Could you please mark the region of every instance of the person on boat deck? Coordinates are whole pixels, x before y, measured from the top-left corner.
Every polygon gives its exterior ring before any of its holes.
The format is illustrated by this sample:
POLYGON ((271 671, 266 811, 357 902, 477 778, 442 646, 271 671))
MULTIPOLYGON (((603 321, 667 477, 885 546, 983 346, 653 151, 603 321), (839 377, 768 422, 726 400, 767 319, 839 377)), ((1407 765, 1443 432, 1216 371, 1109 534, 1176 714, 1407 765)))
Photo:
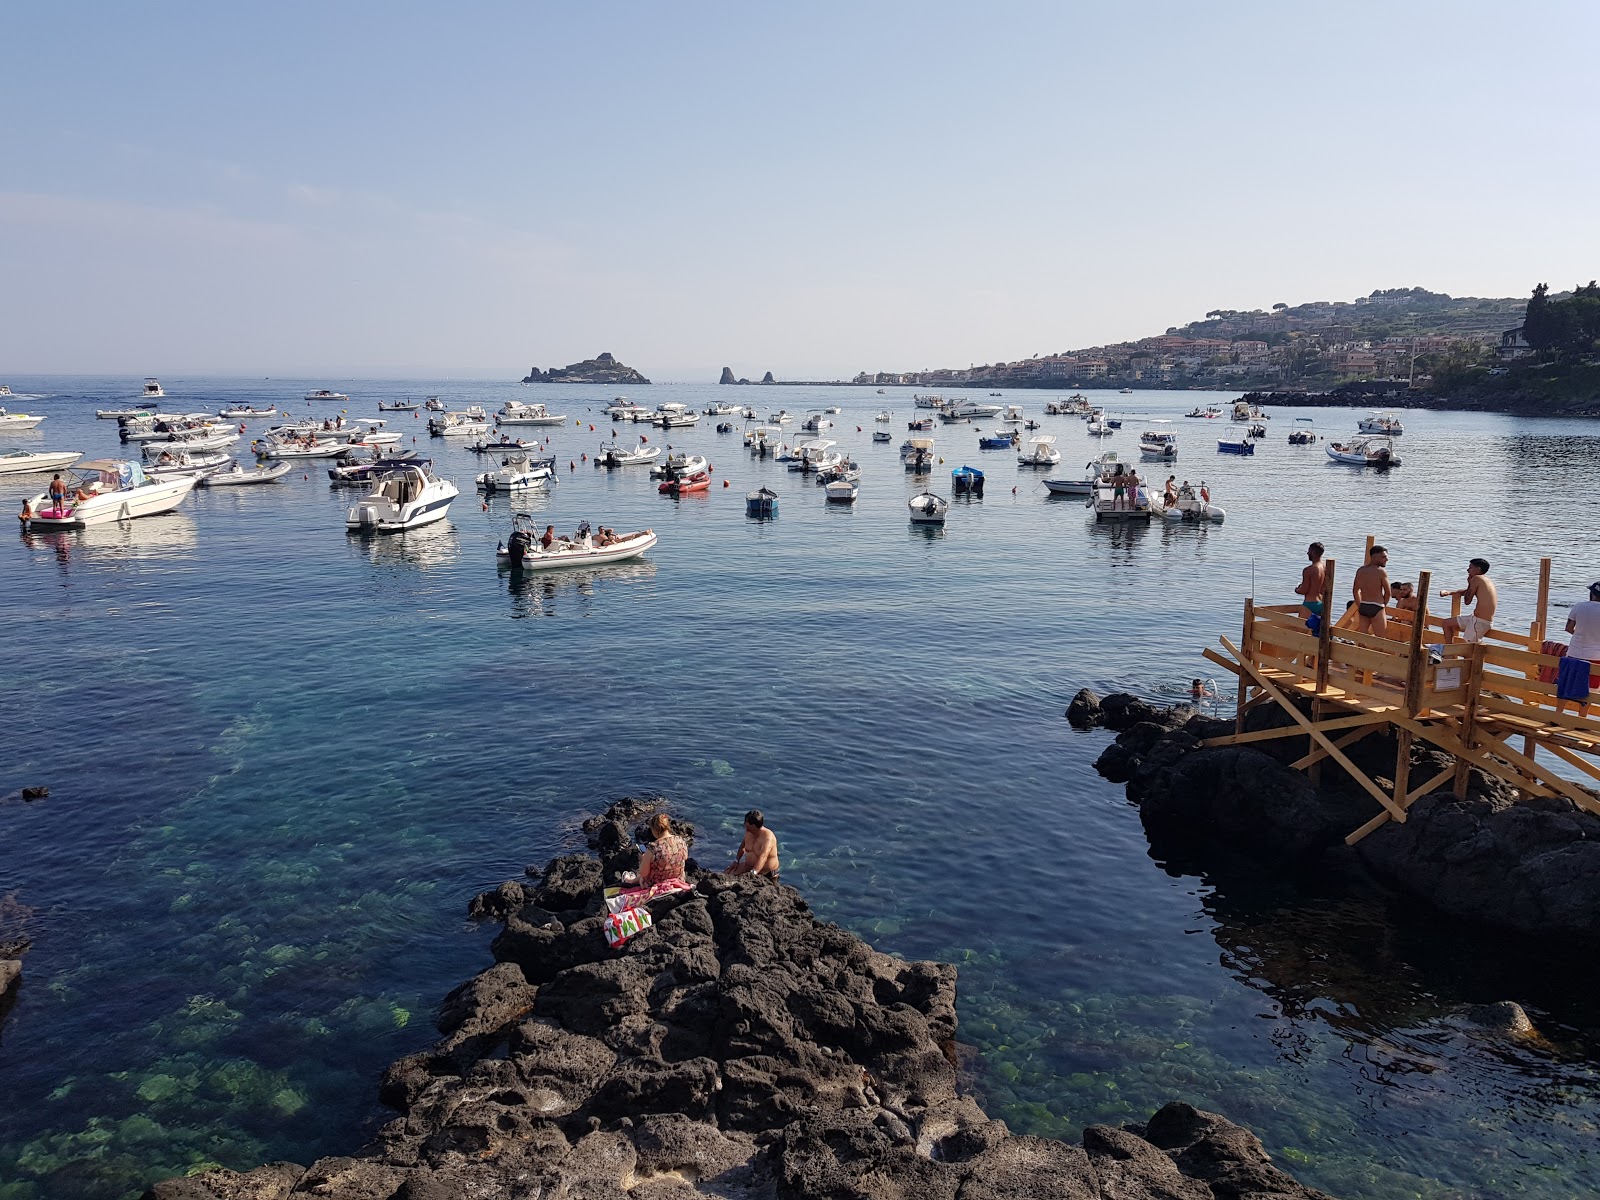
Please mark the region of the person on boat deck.
POLYGON ((674 880, 683 880, 688 848, 683 839, 671 831, 670 821, 665 813, 657 813, 650 821, 648 828, 652 843, 642 854, 638 872, 639 886, 648 887, 674 880))
POLYGON ((750 810, 744 818, 744 835, 734 861, 723 873, 729 875, 757 874, 770 877, 774 883, 779 882, 780 865, 776 836, 764 825, 764 817, 760 810, 750 810))
POLYGON ((54 507, 59 508, 63 506, 66 498, 66 485, 58 472, 53 477, 47 489, 48 495, 54 507))
POLYGON ((28 499, 24 498, 21 512, 19 515, 19 519, 24 522, 30 521, 34 514, 28 499))
POLYGON ((541 546, 547 551, 553 548, 557 538, 552 524, 548 524, 545 532, 539 539, 541 546))
POLYGON ((1126 486, 1126 479, 1123 466, 1119 463, 1110 480, 1113 488, 1113 509, 1122 509, 1126 486))
POLYGON ((1295 589, 1295 593, 1301 597, 1301 610, 1307 616, 1322 616, 1324 609, 1322 598, 1325 587, 1325 567, 1322 561, 1325 549, 1321 542, 1313 542, 1307 548, 1309 563, 1303 570, 1301 582, 1295 589))
POLYGON ((1136 510, 1138 506, 1138 490, 1142 483, 1135 468, 1130 467, 1127 483, 1130 510, 1136 510))
POLYGON ((1210 495, 1208 486, 1203 479, 1200 485, 1200 498, 1205 504, 1210 504, 1210 495))
POLYGON ((1385 568, 1388 560, 1386 548, 1374 544, 1369 553, 1368 562, 1356 571, 1352 586, 1353 597, 1358 606, 1357 631, 1384 638, 1386 629, 1384 610, 1390 597, 1391 591, 1385 568))
POLYGON ((76 502, 84 502, 91 498, 89 493, 85 491, 83 487, 79 486, 74 493, 74 498, 76 502))
POLYGON ((1472 558, 1468 566, 1468 582, 1465 588, 1440 593, 1445 598, 1461 597, 1474 606, 1474 612, 1444 619, 1442 626, 1448 638, 1459 632, 1463 640, 1470 643, 1479 642, 1490 631, 1498 602, 1496 586, 1487 578, 1491 563, 1481 558, 1472 558))
POLYGON ((1181 485, 1178 493, 1180 498, 1186 500, 1192 500, 1194 496, 1192 485, 1186 479, 1181 485))
POLYGON ((1164 488, 1164 500, 1166 505, 1170 507, 1178 498, 1175 475, 1169 475, 1164 488))

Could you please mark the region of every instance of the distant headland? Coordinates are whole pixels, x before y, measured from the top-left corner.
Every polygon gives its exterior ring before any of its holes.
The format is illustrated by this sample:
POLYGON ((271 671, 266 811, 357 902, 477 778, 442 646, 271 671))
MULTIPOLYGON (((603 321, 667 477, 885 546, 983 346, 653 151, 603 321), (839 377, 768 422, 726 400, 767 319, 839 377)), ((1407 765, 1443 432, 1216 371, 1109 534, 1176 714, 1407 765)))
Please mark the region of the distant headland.
POLYGON ((536 366, 520 381, 524 384, 539 383, 572 384, 608 384, 647 385, 652 382, 636 370, 619 362, 608 352, 603 352, 594 358, 562 367, 553 367, 543 372, 536 366))

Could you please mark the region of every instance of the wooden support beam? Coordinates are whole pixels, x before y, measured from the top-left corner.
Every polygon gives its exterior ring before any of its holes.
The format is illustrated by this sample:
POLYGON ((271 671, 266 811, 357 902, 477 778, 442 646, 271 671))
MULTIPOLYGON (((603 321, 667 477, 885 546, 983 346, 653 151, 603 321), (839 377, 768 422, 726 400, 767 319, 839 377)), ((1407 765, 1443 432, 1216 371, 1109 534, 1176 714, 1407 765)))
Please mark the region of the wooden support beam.
MULTIPOLYGON (((1453 764, 1441 771, 1427 781, 1405 794, 1401 804, 1408 810, 1419 798, 1434 791, 1451 778, 1455 768, 1453 764)), ((1346 845, 1354 845, 1387 822, 1390 818, 1389 812, 1383 811, 1344 838, 1346 845)))
POLYGON ((1407 642, 1409 656, 1405 687, 1405 711, 1410 716, 1415 717, 1420 709, 1426 668, 1426 661, 1423 654, 1423 636, 1426 626, 1428 590, 1431 584, 1431 573, 1423 570, 1419 575, 1415 590, 1418 604, 1409 631, 1407 642))
MULTIPOLYGON (((1253 598, 1247 597, 1244 604, 1243 629, 1240 646, 1235 647, 1223 640, 1225 645, 1235 656, 1243 667, 1249 668, 1249 657, 1254 651, 1254 629, 1253 598)), ((1245 706, 1247 699, 1247 682, 1244 674, 1240 674, 1237 692, 1236 711, 1236 732, 1243 733, 1245 706)))
POLYGON ((1413 736, 1408 730, 1401 729, 1397 737, 1397 751, 1395 772, 1393 782, 1395 796, 1402 799, 1407 793, 1410 777, 1410 764, 1413 736))
MULTIPOLYGON (((1290 764, 1291 768, 1296 770, 1310 768, 1314 770, 1328 755, 1320 745, 1313 745, 1308 754, 1290 764)), ((1375 731, 1371 727, 1355 729, 1334 740, 1332 744, 1340 749, 1360 741, 1375 731)), ((1326 732, 1329 726, 1325 723, 1313 721, 1317 728, 1326 732)))
MULTIPOLYGON (((1535 619, 1530 626, 1530 650, 1540 653, 1546 634, 1551 568, 1551 560, 1548 556, 1540 559, 1540 570, 1535 619)), ((1530 759, 1535 757, 1538 743, 1530 736, 1524 739, 1524 752, 1530 759)), ((1537 679, 1537 671, 1530 668, 1530 674, 1537 679)))
MULTIPOLYGON (((1502 759, 1551 789, 1555 790, 1588 811, 1600 814, 1600 800, 1576 783, 1558 775, 1533 759, 1510 748, 1506 741, 1480 728, 1479 739, 1486 744, 1483 748, 1488 754, 1502 759)), ((1526 780, 1514 780, 1521 787, 1526 780)))
POLYGON ((1319 647, 1317 655, 1315 689, 1319 695, 1327 691, 1333 624, 1334 585, 1336 565, 1335 559, 1327 559, 1324 571, 1324 587, 1322 597, 1323 610, 1318 632, 1319 647))
MULTIPOLYGON (((1274 740, 1292 736, 1304 736, 1304 731, 1296 726, 1251 731, 1241 734, 1228 734, 1202 741, 1201 746, 1208 747, 1247 744, 1262 741, 1274 740)), ((1317 722, 1317 727, 1325 732, 1386 723, 1387 718, 1380 714, 1361 714, 1352 716, 1333 718, 1317 722)))
POLYGON ((1240 665, 1255 678, 1257 683, 1317 742, 1323 745, 1329 756, 1348 772, 1352 778, 1389 811, 1395 820, 1405 821, 1405 810, 1369 778, 1324 734, 1317 730, 1299 709, 1269 681, 1259 673, 1253 664, 1234 646, 1223 638, 1224 645, 1240 658, 1240 665))
MULTIPOLYGON (((1483 682, 1485 650, 1481 643, 1472 648, 1466 674, 1466 694, 1459 731, 1459 737, 1462 744, 1470 750, 1474 745, 1477 708, 1483 682)), ((1468 762, 1459 759, 1454 776, 1453 790, 1457 799, 1465 799, 1468 781, 1468 762)))

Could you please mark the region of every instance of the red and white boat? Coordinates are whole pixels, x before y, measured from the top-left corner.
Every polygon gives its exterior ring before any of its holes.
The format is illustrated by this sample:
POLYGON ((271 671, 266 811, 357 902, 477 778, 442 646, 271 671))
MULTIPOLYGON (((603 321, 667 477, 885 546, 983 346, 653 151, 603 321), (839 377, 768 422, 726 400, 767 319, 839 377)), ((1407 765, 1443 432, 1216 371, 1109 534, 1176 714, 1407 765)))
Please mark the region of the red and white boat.
POLYGON ((660 494, 676 496, 692 493, 709 491, 711 484, 710 474, 704 470, 684 477, 670 479, 660 484, 658 490, 660 494))

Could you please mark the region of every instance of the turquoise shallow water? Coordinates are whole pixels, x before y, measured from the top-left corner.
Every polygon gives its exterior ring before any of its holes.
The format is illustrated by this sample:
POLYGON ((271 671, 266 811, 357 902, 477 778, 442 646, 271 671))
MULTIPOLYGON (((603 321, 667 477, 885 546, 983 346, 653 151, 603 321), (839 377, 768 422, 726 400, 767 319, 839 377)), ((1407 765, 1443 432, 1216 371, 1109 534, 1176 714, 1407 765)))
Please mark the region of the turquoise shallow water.
MULTIPOLYGON (((472 498, 476 456, 416 434, 464 489, 448 523, 382 540, 350 538, 341 527, 350 492, 332 492, 315 464, 270 488, 198 491, 178 514, 80 534, 0 539, 0 614, 6 633, 0 791, 47 783, 47 803, 0 806, 0 933, 31 936, 25 984, 0 1045, 0 1199, 133 1195, 146 1180, 213 1160, 235 1166, 349 1150, 384 1116, 373 1096, 383 1064, 430 1041, 432 1009, 446 990, 488 962, 486 935, 463 921, 467 897, 576 842, 580 817, 623 793, 661 792, 701 827, 704 859, 731 852, 743 810, 760 805, 781 837, 786 875, 823 912, 895 952, 956 961, 975 1088, 1015 1127, 1070 1136, 1089 1121, 1135 1119, 1175 1096, 1245 1119, 1300 1177, 1344 1196, 1566 1196, 1600 1185, 1595 1153, 1597 1017, 1591 968, 1557 953, 1482 937, 1312 881, 1266 884, 1243 863, 1192 870, 1182 847, 1150 848, 1133 809, 1089 768, 1106 736, 1070 732, 1060 715, 1079 686, 1179 695, 1206 668, 1198 650, 1237 626, 1243 595, 1286 600, 1312 536, 1349 568, 1369 531, 1389 545, 1396 575, 1430 567, 1451 584, 1472 553, 1492 559, 1507 613, 1530 614, 1540 552, 1554 553, 1557 598, 1573 599, 1600 571, 1584 501, 1594 493, 1595 425, 1428 413, 1408 416, 1404 468, 1381 477, 1325 464, 1320 448, 1290 449, 1284 412, 1254 459, 1218 458, 1215 424, 1180 420, 1180 477, 1207 478, 1229 521, 1209 527, 1101 527, 960 426, 935 431, 946 469, 966 461, 990 471, 987 499, 955 505, 943 534, 909 529, 904 499, 920 488, 870 436, 874 410, 893 408, 896 445, 912 405, 908 391, 661 386, 636 390, 639 402, 741 400, 767 410, 843 405, 833 436, 867 468, 855 510, 828 509, 817 489, 703 424, 671 440, 707 455, 730 488, 672 503, 637 469, 601 473, 578 459, 609 429, 587 430, 612 390, 419 381, 166 380, 174 410, 292 398, 322 385, 351 393, 356 416, 395 396, 438 393, 455 403, 540 399, 586 422, 551 433, 566 478, 550 497, 518 502, 567 530, 583 519, 662 535, 648 562, 517 584, 492 564, 509 509, 472 498), (1511 1048, 1466 1032, 1452 1014, 1464 1003, 1510 998, 1529 1004, 1549 1041, 1511 1048), (783 494, 777 522, 748 522, 742 495, 763 481, 783 494)), ((116 430, 91 410, 127 400, 133 381, 11 379, 17 409, 50 417, 17 445, 111 451, 116 430)), ((1094 452, 1077 418, 1045 418, 1073 471, 1094 452)), ((1177 415, 1193 395, 1109 396, 1123 412, 1177 415)), ((10 512, 40 481, 0 481, 10 512)), ((1319 412, 1323 429, 1349 430, 1352 413, 1319 412)), ((1037 415, 1045 395, 1008 395, 1037 415)), ((1106 445, 1132 448, 1133 424, 1106 445)))

